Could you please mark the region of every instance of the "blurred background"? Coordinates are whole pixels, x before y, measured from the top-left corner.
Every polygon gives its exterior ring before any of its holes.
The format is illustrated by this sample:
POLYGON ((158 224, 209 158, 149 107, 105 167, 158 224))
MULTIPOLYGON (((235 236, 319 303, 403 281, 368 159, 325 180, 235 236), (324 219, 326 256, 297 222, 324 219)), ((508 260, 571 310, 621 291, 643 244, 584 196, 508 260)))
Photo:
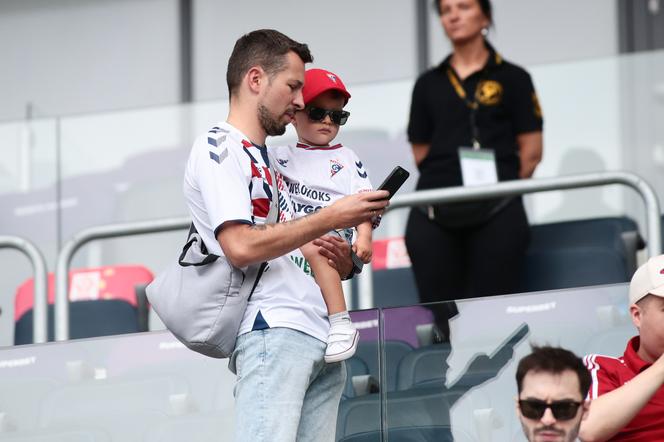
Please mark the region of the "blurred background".
MULTIPOLYGON (((334 2, 179 0, 3 0, 0 4, 0 150, 0 233, 25 237, 40 246, 52 271, 58 250, 75 232, 94 225, 187 215, 181 191, 182 173, 193 138, 226 116, 227 107, 226 64, 235 40, 242 34, 261 27, 274 28, 310 45, 317 66, 331 69, 341 75, 353 96, 347 108, 353 114, 337 139, 356 150, 376 184, 398 163, 415 173, 404 190, 413 190, 417 175, 405 134, 412 86, 419 72, 439 63, 450 49, 430 1, 338 0, 334 2)), ((494 23, 488 38, 505 58, 526 67, 532 75, 544 113, 544 158, 534 177, 545 177, 604 170, 632 170, 647 179, 660 195, 664 192, 664 16, 664 3, 654 0, 612 0, 560 1, 494 0, 494 23)), ((530 221, 534 224, 569 219, 628 214, 643 227, 643 204, 633 192, 615 186, 564 192, 552 192, 525 197, 530 221)), ((165 265, 182 241, 182 232, 90 243, 74 256, 73 268, 139 262, 155 272, 165 265)), ((0 280, 0 345, 12 345, 16 288, 32 275, 29 262, 12 250, 1 249, 0 262, 4 277, 0 280)), ((375 237, 402 236, 406 211, 402 216, 390 216, 375 237)), ((279 143, 294 140, 291 128, 279 143)))

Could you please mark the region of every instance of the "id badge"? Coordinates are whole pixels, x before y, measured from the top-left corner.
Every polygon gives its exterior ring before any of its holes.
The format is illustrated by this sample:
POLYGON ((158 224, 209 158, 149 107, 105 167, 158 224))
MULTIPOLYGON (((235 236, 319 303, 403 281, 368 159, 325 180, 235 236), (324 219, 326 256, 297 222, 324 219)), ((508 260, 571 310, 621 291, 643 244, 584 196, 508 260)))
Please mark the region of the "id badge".
POLYGON ((476 149, 468 147, 460 147, 458 150, 463 182, 463 186, 473 186, 494 184, 498 182, 497 170, 494 150, 488 149, 476 149))

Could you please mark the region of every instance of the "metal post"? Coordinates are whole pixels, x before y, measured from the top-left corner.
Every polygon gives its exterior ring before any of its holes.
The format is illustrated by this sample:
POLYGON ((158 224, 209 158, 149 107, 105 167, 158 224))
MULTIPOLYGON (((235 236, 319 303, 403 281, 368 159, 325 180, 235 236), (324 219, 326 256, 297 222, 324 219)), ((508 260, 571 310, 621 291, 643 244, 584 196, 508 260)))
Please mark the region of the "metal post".
POLYGON ((118 224, 94 227, 81 231, 68 241, 59 253, 56 266, 55 317, 55 341, 64 341, 69 339, 69 300, 67 295, 69 291, 69 266, 74 253, 81 247, 92 240, 161 232, 186 229, 192 221, 188 218, 170 218, 159 220, 118 224))
POLYGON ((4 247, 17 249, 25 254, 31 262, 33 268, 34 276, 33 324, 33 343, 46 343, 48 338, 47 332, 48 326, 47 307, 48 303, 47 292, 48 280, 46 260, 38 248, 28 240, 15 236, 0 236, 0 248, 4 247))
POLYGON ((359 309, 369 309, 374 307, 373 299, 373 295, 369 296, 366 296, 367 293, 373 294, 373 274, 371 264, 365 264, 361 273, 357 276, 358 280, 358 301, 359 309))

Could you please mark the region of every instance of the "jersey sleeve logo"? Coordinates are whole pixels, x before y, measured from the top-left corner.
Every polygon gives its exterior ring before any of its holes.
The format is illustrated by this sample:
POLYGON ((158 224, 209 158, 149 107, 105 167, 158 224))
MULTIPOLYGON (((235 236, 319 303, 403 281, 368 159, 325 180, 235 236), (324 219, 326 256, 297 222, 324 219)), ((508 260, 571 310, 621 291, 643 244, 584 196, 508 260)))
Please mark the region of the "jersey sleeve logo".
POLYGON ((330 163, 330 178, 331 178, 336 174, 343 169, 344 166, 338 161, 331 158, 330 163))
POLYGON ((208 133, 207 141, 210 148, 209 155, 210 159, 214 161, 219 164, 224 161, 227 156, 228 156, 228 152, 226 148, 221 149, 220 146, 227 139, 228 130, 221 128, 217 127, 213 127, 208 133))
POLYGON ((288 160, 286 159, 279 159, 278 157, 277 162, 283 167, 287 167, 288 160))
POLYGON ((364 169, 363 164, 360 160, 360 162, 355 162, 356 168, 357 168, 357 172, 361 179, 362 178, 367 178, 367 174, 365 170, 364 169))

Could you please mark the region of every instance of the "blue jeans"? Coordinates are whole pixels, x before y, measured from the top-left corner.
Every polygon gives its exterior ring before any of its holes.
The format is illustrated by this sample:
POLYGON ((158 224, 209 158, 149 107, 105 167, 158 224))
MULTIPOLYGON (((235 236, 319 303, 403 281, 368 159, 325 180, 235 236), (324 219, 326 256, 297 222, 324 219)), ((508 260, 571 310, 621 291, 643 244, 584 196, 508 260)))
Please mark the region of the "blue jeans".
POLYGON ((343 363, 325 364, 324 359, 326 344, 304 333, 286 328, 274 328, 249 332, 238 337, 235 350, 228 366, 237 373, 237 380, 234 388, 236 423, 236 441, 241 442, 306 442, 334 442, 338 408, 346 376, 346 371, 343 363))

